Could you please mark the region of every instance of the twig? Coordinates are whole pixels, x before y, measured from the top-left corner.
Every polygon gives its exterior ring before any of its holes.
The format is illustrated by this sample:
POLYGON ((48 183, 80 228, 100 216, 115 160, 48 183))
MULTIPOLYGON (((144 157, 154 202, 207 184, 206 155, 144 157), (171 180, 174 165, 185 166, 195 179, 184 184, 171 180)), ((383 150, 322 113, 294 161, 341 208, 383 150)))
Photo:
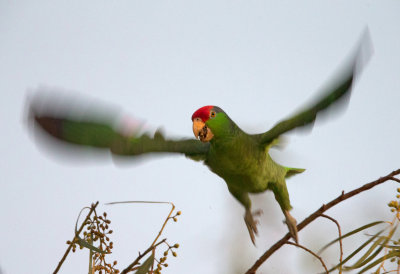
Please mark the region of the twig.
POLYGON ((399 274, 400 272, 400 264, 398 264, 397 269, 397 274, 399 274))
POLYGON ((153 246, 161 235, 165 227, 173 212, 175 208, 175 206, 172 202, 168 202, 172 207, 170 212, 164 222, 157 236, 153 242, 152 245, 153 246))
POLYGON ((284 244, 287 244, 295 246, 303 249, 311 254, 318 259, 319 259, 319 260, 324 268, 326 272, 326 273, 330 273, 329 272, 324 262, 320 256, 319 256, 309 249, 299 244, 292 242, 288 241, 284 244))
POLYGON ((145 255, 150 251, 154 251, 155 247, 159 245, 161 243, 166 241, 166 239, 164 239, 156 244, 155 244, 161 235, 163 231, 175 208, 175 205, 171 202, 148 201, 125 201, 123 202, 117 202, 107 203, 107 205, 115 204, 132 203, 150 203, 155 204, 153 203, 162 204, 170 204, 172 207, 161 228, 159 232, 150 247, 142 254, 139 253, 139 256, 127 267, 120 274, 127 273, 132 270, 132 269, 140 260, 145 255))
POLYGON ((139 203, 164 204, 170 204, 172 207, 170 212, 164 222, 161 229, 158 234, 154 241, 153 240, 152 247, 161 235, 164 228, 165 228, 166 224, 170 218, 175 208, 175 205, 171 202, 150 201, 124 201, 122 202, 115 202, 107 203, 106 205, 122 204, 129 203, 139 203))
POLYGON ((84 227, 86 223, 86 222, 99 203, 98 201, 94 204, 92 204, 89 212, 85 219, 82 223, 79 229, 75 234, 74 237, 62 258, 59 263, 57 267, 53 273, 54 274, 58 273, 58 272, 73 246, 74 242, 76 236, 80 234, 84 227))
POLYGON ((400 183, 400 179, 393 177, 389 178, 389 179, 400 183))
POLYGON ((341 228, 337 220, 327 215, 323 214, 321 214, 321 218, 322 217, 326 218, 332 221, 337 225, 339 237, 340 251, 340 261, 339 272, 340 274, 342 273, 342 269, 343 251, 342 236, 341 232, 341 228))
POLYGON ((141 254, 139 252, 139 256, 135 259, 135 261, 131 263, 128 267, 124 269, 121 273, 122 274, 128 273, 144 256, 148 253, 152 251, 159 245, 165 242, 166 240, 166 238, 149 247, 145 252, 141 254))
MULTIPOLYGON (((319 217, 326 211, 337 204, 354 196, 360 193, 370 189, 376 186, 389 180, 400 181, 396 178, 392 177, 400 174, 400 169, 392 172, 386 176, 379 178, 379 179, 364 185, 354 190, 347 193, 342 192, 342 194, 335 199, 331 201, 327 204, 323 204, 320 208, 310 215, 300 223, 297 227, 298 231, 299 231, 319 217)), ((288 232, 286 235, 267 250, 249 269, 245 274, 254 274, 259 267, 276 251, 286 243, 291 237, 288 232)))

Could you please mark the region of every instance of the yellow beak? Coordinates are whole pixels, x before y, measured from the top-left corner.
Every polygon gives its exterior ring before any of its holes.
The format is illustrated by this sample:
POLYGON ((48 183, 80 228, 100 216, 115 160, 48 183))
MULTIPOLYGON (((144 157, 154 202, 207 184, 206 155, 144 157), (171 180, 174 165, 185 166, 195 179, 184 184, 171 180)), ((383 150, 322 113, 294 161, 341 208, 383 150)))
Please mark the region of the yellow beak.
POLYGON ((193 132, 196 138, 203 142, 207 142, 211 140, 213 137, 214 136, 212 132, 203 121, 199 118, 195 118, 193 121, 193 132))

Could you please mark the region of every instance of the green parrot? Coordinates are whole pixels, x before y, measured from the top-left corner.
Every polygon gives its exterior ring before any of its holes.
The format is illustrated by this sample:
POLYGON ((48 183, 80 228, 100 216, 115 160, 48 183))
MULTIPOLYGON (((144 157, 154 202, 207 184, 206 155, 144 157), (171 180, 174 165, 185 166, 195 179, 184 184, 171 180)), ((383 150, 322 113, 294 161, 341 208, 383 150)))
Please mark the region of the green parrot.
POLYGON ((132 157, 149 153, 179 153, 197 161, 201 161, 214 173, 223 179, 226 183, 229 191, 245 209, 244 220, 250 236, 251 241, 255 244, 255 236, 258 232, 255 218, 261 211, 252 212, 249 193, 260 193, 268 190, 272 191, 284 215, 286 224, 293 239, 298 242, 296 219, 290 214, 291 206, 285 179, 304 171, 304 169, 287 167, 275 162, 269 154, 269 149, 277 144, 280 136, 296 128, 312 124, 321 111, 341 101, 346 102, 352 88, 354 78, 359 69, 359 58, 357 53, 345 70, 341 70, 340 77, 336 77, 335 83, 322 92, 316 101, 294 115, 279 122, 265 133, 257 134, 247 134, 219 107, 211 105, 202 107, 195 111, 192 116, 194 138, 177 140, 167 139, 158 131, 151 137, 146 134, 139 134, 139 129, 134 127, 128 131, 120 128, 121 123, 113 123, 109 117, 100 117, 80 111, 81 116, 77 115, 75 109, 64 105, 62 111, 57 110, 57 102, 37 93, 30 102, 29 113, 32 121, 50 135, 62 141, 82 146, 88 146, 111 150, 112 154, 132 157))

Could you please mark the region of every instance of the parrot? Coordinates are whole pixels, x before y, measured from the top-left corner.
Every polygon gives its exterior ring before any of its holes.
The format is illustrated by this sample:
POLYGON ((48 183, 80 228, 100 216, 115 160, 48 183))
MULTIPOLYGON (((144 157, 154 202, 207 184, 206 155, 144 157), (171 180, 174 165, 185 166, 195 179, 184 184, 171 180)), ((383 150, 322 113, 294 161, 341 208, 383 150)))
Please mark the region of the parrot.
POLYGON ((69 143, 82 147, 93 147, 110 151, 112 155, 133 157, 151 153, 155 154, 168 153, 182 154, 190 159, 203 162, 210 170, 225 181, 229 192, 245 208, 244 219, 251 241, 255 246, 255 238, 258 233, 258 222, 257 217, 261 214, 260 210, 253 211, 249 194, 272 191, 282 211, 291 237, 298 243, 297 220, 289 213, 292 208, 286 183, 287 178, 306 171, 302 168, 287 167, 274 161, 268 151, 277 145, 284 134, 297 128, 312 125, 320 113, 348 101, 355 79, 360 70, 361 49, 357 49, 347 66, 338 74, 333 83, 319 93, 314 101, 287 118, 281 120, 264 133, 254 134, 249 134, 242 130, 228 115, 222 108, 214 105, 207 105, 195 110, 191 117, 194 138, 177 139, 167 138, 159 131, 154 132, 154 136, 140 133, 138 127, 133 127, 128 131, 121 128, 121 121, 115 121, 105 115, 95 115, 101 111, 101 108, 93 115, 84 110, 78 111, 60 98, 49 99, 38 91, 28 103, 30 124, 62 142, 69 143), (63 111, 57 110, 57 104, 62 106, 63 111))

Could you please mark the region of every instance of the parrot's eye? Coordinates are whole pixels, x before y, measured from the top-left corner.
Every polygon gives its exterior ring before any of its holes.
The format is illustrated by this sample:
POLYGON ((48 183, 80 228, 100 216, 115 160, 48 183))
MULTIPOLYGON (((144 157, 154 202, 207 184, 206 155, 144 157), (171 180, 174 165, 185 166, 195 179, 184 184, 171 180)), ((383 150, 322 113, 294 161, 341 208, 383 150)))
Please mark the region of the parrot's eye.
POLYGON ((211 111, 210 113, 210 117, 213 118, 217 115, 216 114, 215 111, 211 111))

